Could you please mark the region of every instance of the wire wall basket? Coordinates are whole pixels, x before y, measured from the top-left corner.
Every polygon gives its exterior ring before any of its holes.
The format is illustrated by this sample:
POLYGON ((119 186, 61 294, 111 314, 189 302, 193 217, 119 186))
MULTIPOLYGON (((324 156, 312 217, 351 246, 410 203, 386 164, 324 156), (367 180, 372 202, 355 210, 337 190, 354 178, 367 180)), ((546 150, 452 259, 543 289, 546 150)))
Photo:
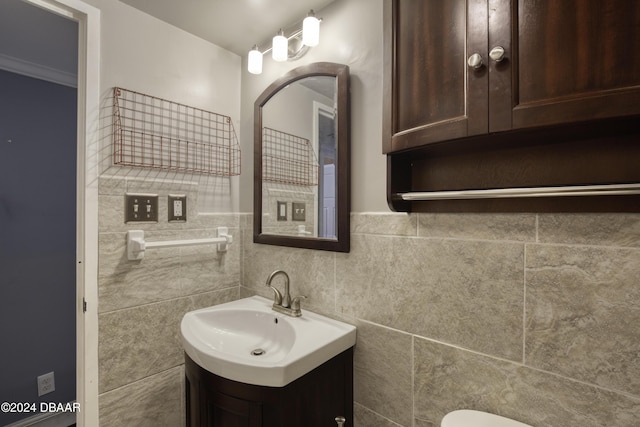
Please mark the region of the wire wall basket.
POLYGON ((240 174, 240 150, 236 134, 230 117, 222 115, 121 88, 115 86, 113 101, 114 164, 126 166, 144 167, 221 176, 232 176, 240 174))
POLYGON ((318 161, 309 140, 304 138, 269 128, 263 127, 262 161, 263 165, 263 181, 282 183, 303 186, 318 186, 318 161))

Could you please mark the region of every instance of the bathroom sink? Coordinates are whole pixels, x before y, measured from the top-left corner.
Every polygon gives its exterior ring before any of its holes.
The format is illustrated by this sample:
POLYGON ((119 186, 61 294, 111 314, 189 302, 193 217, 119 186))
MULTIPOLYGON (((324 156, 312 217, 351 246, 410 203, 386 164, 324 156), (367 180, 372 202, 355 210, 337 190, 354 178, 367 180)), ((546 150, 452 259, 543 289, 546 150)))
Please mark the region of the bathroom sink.
POLYGON ((249 384, 277 387, 282 387, 302 376, 355 344, 356 327, 304 310, 301 317, 290 317, 271 310, 272 301, 259 296, 255 296, 186 313, 181 323, 182 340, 185 351, 190 358, 203 368, 221 377, 249 384))

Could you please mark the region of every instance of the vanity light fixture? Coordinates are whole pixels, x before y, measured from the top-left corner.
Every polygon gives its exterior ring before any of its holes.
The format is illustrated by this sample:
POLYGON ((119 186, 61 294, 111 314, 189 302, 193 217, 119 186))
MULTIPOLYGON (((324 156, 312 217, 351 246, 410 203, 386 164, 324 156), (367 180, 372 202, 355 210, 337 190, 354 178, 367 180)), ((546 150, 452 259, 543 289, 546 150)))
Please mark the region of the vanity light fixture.
POLYGON ((312 47, 319 45, 319 27, 320 21, 315 15, 314 11, 310 10, 309 14, 307 16, 303 21, 302 38, 302 43, 307 46, 312 47))
POLYGON ((263 55, 260 51, 257 45, 254 46, 248 55, 248 71, 253 74, 261 74, 262 72, 263 55))
POLYGON ((273 37, 272 42, 272 57, 274 61, 281 62, 288 60, 288 38, 285 37, 282 29, 280 29, 276 36, 273 37))
POLYGON ((262 51, 259 49, 258 45, 254 45, 248 56, 248 71, 253 74, 262 74, 263 55, 271 51, 273 60, 280 62, 288 60, 293 61, 298 59, 305 55, 309 48, 319 44, 319 26, 321 19, 317 18, 311 9, 307 16, 302 22, 302 28, 294 32, 288 37, 284 35, 284 31, 280 29, 277 34, 272 40, 272 47, 262 51))

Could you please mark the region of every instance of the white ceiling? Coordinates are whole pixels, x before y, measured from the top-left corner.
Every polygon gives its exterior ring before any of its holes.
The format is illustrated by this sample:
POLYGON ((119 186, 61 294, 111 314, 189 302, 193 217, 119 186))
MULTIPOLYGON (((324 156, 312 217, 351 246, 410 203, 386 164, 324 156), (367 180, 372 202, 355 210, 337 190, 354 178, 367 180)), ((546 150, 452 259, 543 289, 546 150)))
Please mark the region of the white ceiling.
POLYGON ((335 0, 120 0, 120 1, 228 50, 243 56, 257 43, 263 49, 271 45, 267 44, 280 28, 287 30, 299 24, 311 9, 318 11, 335 0))
MULTIPOLYGON (((270 47, 270 40, 281 27, 288 35, 300 26, 302 20, 311 8, 318 11, 318 16, 322 17, 321 9, 335 0, 118 0, 228 50, 243 56, 257 43, 263 50, 270 47)), ((67 47, 77 45, 77 23, 20 0, 0 0, 0 69, 13 70, 13 63, 6 65, 7 58, 15 58, 42 65, 73 75, 77 69, 75 50, 70 53, 67 47)))

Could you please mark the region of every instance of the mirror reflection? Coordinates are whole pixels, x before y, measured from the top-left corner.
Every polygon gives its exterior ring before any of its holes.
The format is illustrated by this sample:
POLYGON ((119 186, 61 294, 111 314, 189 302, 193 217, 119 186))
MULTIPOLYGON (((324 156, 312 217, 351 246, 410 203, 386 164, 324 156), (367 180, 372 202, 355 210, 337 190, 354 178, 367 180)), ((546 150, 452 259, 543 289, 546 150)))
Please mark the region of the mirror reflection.
POLYGON ((269 234, 292 235, 337 239, 336 204, 337 183, 336 178, 337 157, 335 112, 336 108, 336 90, 335 76, 312 76, 297 81, 283 88, 265 104, 262 110, 262 168, 262 233, 269 234))
POLYGON ((340 64, 318 63, 297 68, 270 85, 255 103, 254 202, 254 242, 288 246, 349 252, 349 214, 350 208, 349 185, 349 130, 348 67, 340 64))

